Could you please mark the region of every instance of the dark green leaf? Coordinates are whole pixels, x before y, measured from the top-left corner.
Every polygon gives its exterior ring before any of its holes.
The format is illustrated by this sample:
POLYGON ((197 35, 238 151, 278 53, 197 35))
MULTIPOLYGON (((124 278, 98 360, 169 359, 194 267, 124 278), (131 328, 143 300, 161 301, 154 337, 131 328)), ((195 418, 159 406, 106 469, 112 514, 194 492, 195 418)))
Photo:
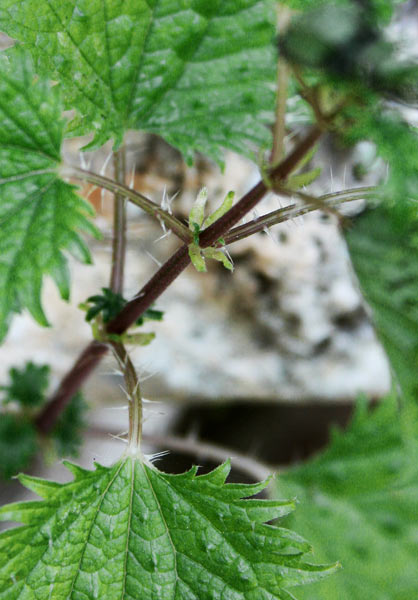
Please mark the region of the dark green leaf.
POLYGON ((27 308, 38 322, 44 325, 48 323, 41 306, 40 295, 44 275, 49 274, 56 280, 62 296, 68 298, 68 275, 63 250, 68 250, 86 262, 90 260, 88 249, 79 235, 81 231, 95 232, 87 217, 93 210, 75 193, 74 188, 58 178, 57 170, 60 163, 60 149, 64 126, 58 87, 36 77, 31 60, 18 48, 0 54, 0 223, 1 227, 0 244, 0 338, 5 335, 12 313, 27 308))
POLYGON ((6 392, 5 402, 18 402, 22 407, 27 408, 36 407, 42 404, 45 398, 45 394, 49 384, 49 379, 50 369, 48 365, 37 365, 31 362, 27 362, 24 368, 20 369, 16 368, 11 368, 9 372, 10 384, 3 388, 6 392))
POLYGON ((7 479, 15 475, 23 469, 27 468, 31 460, 34 456, 37 450, 37 444, 35 427, 28 419, 12 414, 0 413, 0 477, 7 479))
MULTIPOLYGON (((86 302, 88 304, 93 304, 87 311, 86 318, 87 322, 93 320, 98 314, 102 313, 103 322, 107 323, 111 320, 116 317, 126 304, 127 300, 121 295, 112 291, 108 288, 102 288, 103 294, 89 297, 86 302)), ((143 325, 145 321, 149 320, 156 321, 162 321, 164 312, 149 307, 136 321, 135 324, 139 326, 143 325)))
POLYGON ((96 147, 112 137, 119 143, 126 129, 141 129, 159 134, 191 159, 195 149, 219 159, 221 146, 248 153, 250 144, 265 144, 269 142, 269 132, 263 124, 271 120, 274 107, 275 53, 273 46, 275 16, 274 3, 269 0, 185 0, 179 3, 168 0, 69 0, 65 2, 58 0, 3 0, 0 10, 0 29, 24 43, 38 59, 39 68, 53 74, 65 90, 66 107, 78 109, 78 116, 71 125, 72 133, 78 135, 94 132, 96 147))
MULTIPOLYGON (((357 0, 357 4, 366 9, 370 20, 375 22, 380 21, 384 23, 389 21, 392 15, 396 5, 404 3, 408 0, 357 0)), ((285 0, 281 2, 296 10, 308 11, 322 5, 330 5, 329 0, 285 0)), ((355 4, 354 0, 334 0, 333 5, 345 6, 355 4)))
POLYGON ((102 312, 103 323, 107 323, 112 319, 120 312, 127 302, 122 295, 114 292, 108 288, 102 288, 103 294, 92 296, 87 299, 87 304, 94 304, 88 309, 85 320, 90 321, 102 312))
POLYGON ((161 321, 163 320, 164 312, 162 311, 150 308, 145 311, 142 316, 137 319, 136 324, 140 326, 144 324, 144 322, 148 320, 155 321, 161 321))

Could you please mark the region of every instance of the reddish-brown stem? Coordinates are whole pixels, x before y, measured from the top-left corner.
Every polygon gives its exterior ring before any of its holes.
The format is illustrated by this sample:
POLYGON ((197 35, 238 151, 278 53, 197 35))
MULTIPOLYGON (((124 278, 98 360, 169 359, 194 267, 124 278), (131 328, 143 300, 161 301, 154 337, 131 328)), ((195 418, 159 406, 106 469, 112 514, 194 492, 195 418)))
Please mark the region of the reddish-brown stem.
MULTIPOLYGON (((187 244, 183 244, 162 266, 151 279, 107 326, 107 332, 113 334, 121 334, 127 330, 148 307, 156 300, 190 263, 187 244)), ((71 398, 95 368, 106 352, 107 346, 93 342, 86 349, 66 376, 56 392, 40 414, 37 420, 38 428, 45 433, 52 428, 58 416, 71 398)), ((201 247, 207 247, 213 245, 262 200, 268 188, 264 181, 260 181, 234 206, 224 215, 201 233, 199 243, 201 247)), ((268 176, 272 182, 283 181, 312 147, 320 137, 322 131, 314 125, 307 135, 281 163, 268 172, 268 176)))
POLYGON ((107 327, 107 332, 111 334, 121 334, 127 330, 151 305, 180 274, 186 268, 190 262, 187 245, 183 245, 170 257, 132 300, 128 302, 119 314, 114 319, 110 321, 107 327))
POLYGON ((36 424, 40 432, 45 434, 51 431, 62 411, 70 400, 81 387, 99 363, 108 350, 108 346, 93 339, 83 351, 71 369, 61 381, 59 387, 46 406, 37 417, 36 424))

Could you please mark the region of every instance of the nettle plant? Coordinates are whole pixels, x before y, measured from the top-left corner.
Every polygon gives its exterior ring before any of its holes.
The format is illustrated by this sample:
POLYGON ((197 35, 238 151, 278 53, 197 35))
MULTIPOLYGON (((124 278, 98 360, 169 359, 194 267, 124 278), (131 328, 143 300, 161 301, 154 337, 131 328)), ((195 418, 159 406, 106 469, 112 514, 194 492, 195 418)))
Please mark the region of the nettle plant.
POLYGON ((86 318, 92 323, 92 340, 48 399, 48 367, 31 363, 11 370, 9 383, 4 383, 0 429, 1 471, 6 478, 27 465, 41 443, 67 456, 75 451, 85 405, 79 390, 104 356, 112 350, 123 372, 129 399, 129 432, 125 452, 113 466, 86 470, 66 462, 75 479, 64 485, 20 474, 20 481, 44 500, 11 504, 0 509, 0 519, 23 523, 0 534, 0 598, 8 599, 249 599, 294 599, 288 588, 316 581, 338 569, 335 559, 356 556, 356 572, 327 578, 321 586, 299 590, 305 598, 383 598, 413 598, 409 558, 416 548, 417 453, 418 341, 418 159, 416 130, 402 119, 401 107, 417 100, 417 72, 383 35, 394 4, 388 0, 330 5, 300 0, 281 8, 277 35, 277 5, 269 0, 112 0, 1 0, 0 29, 17 41, 0 56, 0 332, 4 339, 13 313, 26 309, 42 325, 48 325, 39 297, 45 275, 53 277, 64 300, 69 298, 70 286, 65 251, 85 262, 92 260, 82 234, 98 235, 90 205, 77 194, 76 182, 87 182, 114 193, 113 249, 109 286, 85 301, 86 318), (126 345, 151 343, 153 335, 138 329, 145 321, 163 318, 154 303, 190 263, 201 272, 212 258, 232 270, 227 245, 311 210, 321 210, 340 220, 356 272, 394 370, 394 391, 373 414, 362 403, 348 433, 336 435, 323 456, 281 475, 270 499, 252 498, 269 484, 227 484, 229 461, 203 476, 195 468, 179 476, 162 473, 141 453, 142 405, 140 385, 126 345), (197 150, 221 164, 224 147, 259 159, 260 182, 236 202, 231 192, 215 212, 205 215, 206 190, 201 190, 186 222, 126 185, 124 135, 129 128, 157 134, 181 151, 189 164, 197 150), (376 186, 341 190, 319 197, 311 194, 308 187, 320 173, 309 166, 316 146, 326 132, 346 145, 369 139, 388 166, 387 177, 376 186), (133 202, 178 237, 180 246, 130 301, 123 297, 127 202, 133 202), (61 148, 65 138, 93 134, 85 150, 97 149, 112 138, 115 178, 110 178, 62 162, 61 148), (295 509, 295 502, 274 499, 276 492, 303 499, 294 519, 294 530, 309 531, 328 565, 309 563, 310 544, 296 532, 269 523, 295 509), (291 205, 240 224, 269 191, 293 199, 291 205), (338 215, 340 204, 365 199, 367 210, 349 222, 338 215), (388 555, 399 571, 393 571, 394 584, 366 578, 365 568, 388 569, 388 555), (303 125, 292 125, 295 110, 305 119, 303 125), (369 537, 349 540, 365 528, 369 537), (400 571, 404 574, 400 586, 395 580, 400 571))

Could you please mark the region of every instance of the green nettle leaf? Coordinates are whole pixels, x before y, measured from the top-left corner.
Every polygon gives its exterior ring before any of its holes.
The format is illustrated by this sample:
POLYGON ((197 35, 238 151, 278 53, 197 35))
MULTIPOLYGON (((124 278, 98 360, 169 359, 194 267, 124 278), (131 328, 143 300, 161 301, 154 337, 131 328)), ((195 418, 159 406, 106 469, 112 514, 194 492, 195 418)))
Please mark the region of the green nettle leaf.
POLYGON ((0 246, 0 339, 6 333, 11 313, 27 308, 38 322, 44 325, 48 324, 40 303, 40 294, 43 276, 47 273, 54 278, 64 299, 69 297, 69 278, 66 260, 61 250, 66 249, 87 263, 91 259, 87 248, 77 232, 82 231, 95 231, 86 217, 93 211, 74 191, 74 187, 58 179, 57 170, 60 163, 60 148, 65 124, 61 117, 61 106, 58 87, 36 78, 30 57, 18 49, 13 49, 0 55, 0 223, 1 227, 0 246))
POLYGON ((127 302, 121 294, 113 292, 110 288, 102 288, 103 294, 90 296, 82 306, 82 307, 86 309, 86 321, 91 321, 100 314, 101 314, 104 323, 108 323, 113 318, 121 311, 127 302))
POLYGON ((202 228, 207 228, 224 215, 232 207, 235 195, 235 192, 229 191, 226 195, 222 203, 213 213, 206 217, 202 225, 202 228))
POLYGON ((3 0, 0 10, 0 29, 24 43, 38 59, 39 68, 53 74, 65 90, 66 108, 77 108, 78 116, 71 125, 72 134, 79 135, 95 132, 94 147, 113 137, 118 145, 125 131, 134 128, 156 133, 178 148, 191 160, 195 149, 218 159, 221 146, 248 153, 248 143, 268 144, 270 134, 263 124, 271 119, 274 106, 275 52, 273 45, 275 17, 274 3, 270 0, 185 0, 178 2, 167 0, 47 0, 3 0))
POLYGON ((410 600, 417 596, 416 559, 418 555, 418 476, 417 445, 404 438, 404 430, 395 398, 387 398, 382 405, 371 413, 364 402, 360 404, 348 432, 334 432, 330 446, 321 456, 283 475, 278 479, 277 494, 295 495, 299 501, 297 511, 285 523, 313 541, 316 557, 322 561, 329 561, 339 557, 344 568, 335 576, 299 593, 301 600, 379 600, 410 600))
POLYGON ((377 330, 383 343, 403 392, 405 396, 418 402, 418 212, 415 203, 405 203, 400 207, 391 208, 385 205, 367 211, 355 219, 353 226, 346 235, 352 261, 366 299, 371 306, 377 330))
POLYGON ((230 468, 228 462, 206 475, 196 476, 197 467, 181 475, 167 475, 134 457, 125 457, 109 469, 96 464, 96 471, 87 471, 67 463, 74 476, 74 482, 60 484, 26 476, 19 477, 23 484, 46 500, 39 502, 25 502, 8 505, 0 509, 0 519, 22 522, 25 526, 7 530, 0 534, 0 598, 51 600, 73 599, 130 600, 214 600, 222 598, 226 600, 290 600, 294 597, 286 589, 314 581, 334 571, 336 567, 305 564, 303 555, 310 550, 309 544, 293 532, 264 523, 293 511, 294 502, 252 499, 244 499, 261 491, 268 483, 249 485, 224 483, 230 468))

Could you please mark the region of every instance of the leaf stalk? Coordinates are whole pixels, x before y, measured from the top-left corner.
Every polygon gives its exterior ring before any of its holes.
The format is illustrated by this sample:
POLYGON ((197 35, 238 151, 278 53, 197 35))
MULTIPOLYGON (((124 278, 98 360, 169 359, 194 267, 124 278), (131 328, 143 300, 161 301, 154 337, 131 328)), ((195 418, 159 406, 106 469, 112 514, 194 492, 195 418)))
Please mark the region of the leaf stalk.
POLYGON ((157 204, 141 193, 128 187, 123 183, 110 179, 106 177, 78 167, 66 165, 60 166, 60 175, 65 178, 76 179, 87 182, 105 189, 127 199, 140 208, 150 216, 157 219, 162 222, 178 236, 183 242, 188 243, 192 242, 192 237, 187 226, 174 216, 163 209, 157 204))
MULTIPOLYGON (((114 194, 113 229, 112 252, 112 259, 110 283, 110 289, 115 293, 123 295, 124 271, 126 248, 126 230, 127 226, 126 215, 126 200, 124 195, 120 192, 114 194)), ((126 155, 124 145, 118 151, 113 153, 114 172, 116 182, 120 184, 124 184, 126 175, 126 155)))

